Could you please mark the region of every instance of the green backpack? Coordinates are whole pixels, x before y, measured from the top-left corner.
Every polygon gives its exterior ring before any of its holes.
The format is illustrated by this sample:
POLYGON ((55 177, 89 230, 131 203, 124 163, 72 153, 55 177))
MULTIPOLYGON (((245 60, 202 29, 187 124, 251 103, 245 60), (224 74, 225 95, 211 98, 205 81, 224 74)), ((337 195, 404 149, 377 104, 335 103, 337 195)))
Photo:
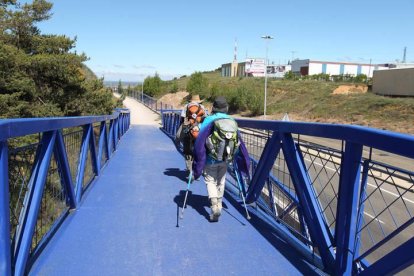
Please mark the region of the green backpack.
POLYGON ((214 121, 213 132, 207 137, 206 144, 208 151, 209 156, 218 161, 224 161, 228 162, 232 161, 234 156, 237 151, 240 144, 238 137, 238 127, 237 123, 234 119, 230 118, 222 118, 214 121))

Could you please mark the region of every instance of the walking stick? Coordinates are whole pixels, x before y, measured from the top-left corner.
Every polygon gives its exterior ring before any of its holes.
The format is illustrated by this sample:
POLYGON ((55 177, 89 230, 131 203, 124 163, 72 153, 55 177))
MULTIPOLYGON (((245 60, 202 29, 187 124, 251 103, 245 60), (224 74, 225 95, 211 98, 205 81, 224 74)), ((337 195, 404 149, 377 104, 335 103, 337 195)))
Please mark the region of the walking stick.
POLYGON ((181 213, 180 218, 181 219, 183 219, 183 215, 186 204, 188 193, 189 191, 192 178, 193 171, 191 169, 189 176, 187 187, 186 194, 185 193, 185 198, 181 213))
POLYGON ((244 205, 245 210, 246 212, 246 216, 249 221, 251 218, 248 211, 245 200, 244 195, 240 181, 240 179, 236 168, 238 167, 236 166, 234 162, 233 164, 234 172, 235 173, 238 185, 242 198, 244 205))

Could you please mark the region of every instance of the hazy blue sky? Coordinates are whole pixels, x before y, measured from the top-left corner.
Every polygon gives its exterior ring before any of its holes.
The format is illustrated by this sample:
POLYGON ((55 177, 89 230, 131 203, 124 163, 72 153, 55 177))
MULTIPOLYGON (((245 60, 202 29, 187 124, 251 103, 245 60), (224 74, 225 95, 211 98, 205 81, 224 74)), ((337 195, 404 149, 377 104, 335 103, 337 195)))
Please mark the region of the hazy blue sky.
POLYGON ((285 63, 293 57, 329 61, 348 61, 368 63, 379 63, 392 62, 403 57, 403 49, 407 46, 407 62, 414 62, 414 0, 349 0, 345 1, 325 0, 296 0, 292 1, 260 0, 253 1, 217 0, 196 1, 182 0, 171 1, 159 0, 140 1, 136 0, 58 0, 53 2, 53 16, 50 20, 39 25, 42 33, 63 34, 72 38, 77 37, 76 50, 84 53, 91 59, 86 63, 99 77, 104 76, 106 80, 141 81, 145 76, 157 73, 164 79, 200 71, 212 70, 233 60, 234 42, 237 37, 238 49, 238 60, 242 61, 247 57, 264 58, 266 53, 265 40, 261 39, 261 35, 272 35, 275 39, 270 41, 268 54, 269 60, 278 63, 285 63))

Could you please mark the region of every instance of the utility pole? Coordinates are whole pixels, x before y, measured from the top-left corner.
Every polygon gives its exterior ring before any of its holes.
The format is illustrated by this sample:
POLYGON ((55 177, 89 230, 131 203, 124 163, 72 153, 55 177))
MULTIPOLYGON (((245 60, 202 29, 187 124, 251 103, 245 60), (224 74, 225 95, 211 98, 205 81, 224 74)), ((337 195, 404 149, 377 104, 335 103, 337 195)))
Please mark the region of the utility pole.
POLYGON ((407 47, 404 47, 403 56, 402 63, 406 63, 406 53, 407 47))
POLYGON ((294 59, 294 54, 298 51, 291 51, 292 54, 291 63, 294 59))
POLYGON ((267 95, 267 74, 268 56, 268 48, 269 40, 273 39, 273 37, 269 35, 265 35, 265 36, 260 37, 266 40, 266 51, 265 68, 265 82, 264 99, 264 119, 266 119, 266 115, 267 95))

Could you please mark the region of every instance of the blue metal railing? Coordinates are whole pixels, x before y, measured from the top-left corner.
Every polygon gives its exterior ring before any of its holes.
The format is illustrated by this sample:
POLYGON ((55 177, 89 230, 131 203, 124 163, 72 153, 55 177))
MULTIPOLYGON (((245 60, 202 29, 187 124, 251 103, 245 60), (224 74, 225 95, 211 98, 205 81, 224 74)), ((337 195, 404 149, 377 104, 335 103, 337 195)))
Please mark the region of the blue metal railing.
MULTIPOLYGON (((258 211, 264 215, 287 241, 301 251, 306 258, 329 273, 338 275, 347 274, 389 274, 399 272, 414 263, 414 253, 407 248, 414 245, 412 230, 414 226, 414 136, 355 126, 237 119, 239 126, 247 129, 240 131, 251 156, 252 179, 246 187, 247 191, 246 198, 249 203, 255 202, 258 211), (336 143, 336 148, 325 146, 305 140, 304 135, 323 140, 327 138, 336 143), (386 163, 377 160, 392 154, 386 163), (395 159, 400 166, 408 167, 408 169, 392 165, 395 159)), ((170 137, 174 137, 179 115, 178 111, 166 111, 162 113, 163 129, 170 137)))
POLYGON ((128 96, 142 103, 146 106, 152 110, 156 112, 161 112, 164 110, 170 110, 174 108, 171 104, 163 102, 140 91, 132 90, 127 92, 127 96, 128 96))
POLYGON ((47 241, 70 210, 76 209, 87 186, 99 175, 101 170, 116 149, 121 136, 129 129, 130 121, 129 109, 116 109, 113 115, 80 117, 13 119, 0 120, 0 271, 0 275, 24 275, 33 258, 47 241), (12 144, 16 144, 15 138, 28 136, 31 144, 21 147, 21 142, 17 142, 18 148, 12 148, 12 144), (34 142, 32 134, 37 134, 38 140, 34 142), (77 155, 76 161, 72 163, 71 156, 77 155), (71 146, 74 142, 77 147, 71 146), (9 190, 13 191, 12 195, 9 190))

